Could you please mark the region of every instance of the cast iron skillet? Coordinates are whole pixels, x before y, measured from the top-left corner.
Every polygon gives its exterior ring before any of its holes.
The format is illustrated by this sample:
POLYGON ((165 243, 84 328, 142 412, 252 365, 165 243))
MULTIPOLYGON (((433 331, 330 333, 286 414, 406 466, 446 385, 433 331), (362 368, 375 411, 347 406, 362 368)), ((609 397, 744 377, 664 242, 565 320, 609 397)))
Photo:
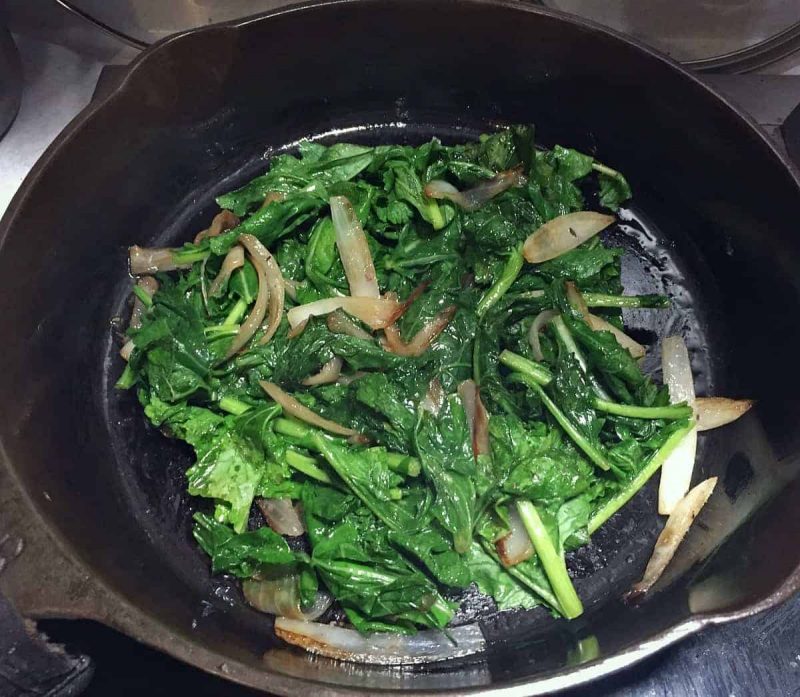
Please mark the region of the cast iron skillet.
POLYGON ((0 532, 22 540, 21 552, 0 577, 2 588, 28 616, 92 617, 211 672, 272 692, 296 695, 336 695, 354 691, 450 691, 455 694, 535 694, 586 681, 621 668, 703 627, 751 614, 779 603, 800 586, 800 511, 792 481, 800 451, 800 375, 794 359, 800 346, 800 236, 800 186, 796 174, 748 119, 670 60, 597 26, 527 5, 487 0, 394 2, 345 0, 290 8, 240 23, 188 32, 144 52, 116 91, 78 116, 32 170, 2 221, 0 259, 0 334, 3 338, 0 409, 4 483, 0 532), (480 597, 468 598, 462 620, 479 615, 490 644, 485 656, 455 664, 387 670, 314 659, 283 646, 271 634, 272 620, 245 607, 232 584, 209 577, 206 561, 189 538, 191 503, 182 491, 188 452, 146 426, 132 396, 115 394, 111 385, 121 369, 109 319, 124 311, 126 246, 187 240, 212 217, 214 196, 264 169, 267 157, 306 136, 374 142, 465 139, 505 123, 535 121, 542 145, 565 143, 591 152, 628 175, 636 195, 631 219, 614 235, 632 250, 624 270, 629 291, 664 290, 675 299, 672 312, 631 314, 628 322, 645 338, 679 331, 688 338, 701 391, 757 398, 755 414, 702 438, 697 477, 719 474, 722 483, 664 579, 668 587, 640 608, 627 608, 617 598, 640 574, 658 530, 651 486, 569 561, 588 612, 577 622, 554 621, 541 611, 496 615, 480 597))

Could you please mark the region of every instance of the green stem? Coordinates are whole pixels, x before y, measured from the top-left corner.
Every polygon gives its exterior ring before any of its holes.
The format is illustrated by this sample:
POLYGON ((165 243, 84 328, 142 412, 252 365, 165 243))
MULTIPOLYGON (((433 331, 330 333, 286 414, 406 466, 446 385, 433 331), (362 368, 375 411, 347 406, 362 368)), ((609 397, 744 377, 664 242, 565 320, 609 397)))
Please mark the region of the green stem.
POLYGON ((666 406, 656 407, 649 407, 621 404, 595 398, 594 402, 594 406, 597 410, 620 416, 643 419, 679 419, 690 418, 693 413, 693 409, 684 403, 666 406))
POLYGON ((247 309, 248 305, 241 297, 234 305, 223 323, 225 325, 235 325, 239 324, 247 309))
POLYGON ((603 525, 607 520, 631 499, 647 482, 660 467, 669 455, 694 426, 694 422, 692 421, 687 425, 677 430, 670 435, 659 450, 655 452, 637 475, 619 492, 594 513, 588 524, 588 531, 590 535, 603 525))
POLYGON ((523 374, 527 376, 540 385, 545 386, 549 384, 553 378, 551 371, 545 366, 508 350, 503 350, 499 357, 499 362, 514 371, 523 374))
POLYGON ((134 385, 136 380, 134 372, 130 364, 126 364, 122 374, 115 384, 115 388, 125 390, 130 389, 134 385))
POLYGON ((543 403, 556 421, 573 441, 593 463, 604 470, 609 470, 611 466, 600 449, 589 441, 566 416, 544 390, 541 385, 524 374, 516 373, 520 380, 536 391, 539 395, 543 403))
POLYGON ((401 489, 397 488, 391 488, 389 491, 389 495, 391 500, 399 500, 403 498, 403 494, 401 489))
POLYGON ((498 280, 487 290, 481 298, 476 309, 476 314, 481 318, 491 307, 497 303, 508 290, 517 278, 522 269, 524 260, 520 249, 513 249, 502 271, 498 280))
POLYGON ((296 421, 283 418, 278 418, 273 423, 275 432, 290 438, 296 442, 301 446, 315 451, 319 450, 317 441, 314 437, 314 430, 296 421))
POLYGON ((147 308, 151 308, 153 305, 153 300, 152 296, 145 291, 142 287, 138 285, 134 285, 132 291, 143 304, 147 308))
POLYGON ((580 599, 569 576, 564 558, 559 554, 534 505, 529 501, 517 501, 517 509, 524 526, 532 542, 537 555, 540 560, 553 590, 558 600, 564 615, 567 619, 573 619, 583 614, 583 607, 580 599))
POLYGON ((190 249, 186 250, 182 249, 175 249, 172 253, 173 260, 175 264, 180 266, 192 264, 199 261, 202 261, 210 256, 210 251, 207 249, 190 249))
POLYGON ((432 264, 441 261, 457 259, 459 255, 451 254, 436 254, 430 256, 411 259, 404 261, 395 261, 388 259, 385 262, 385 267, 390 270, 401 268, 407 268, 432 264))
POLYGON ((633 296, 613 295, 598 293, 583 293, 583 298, 588 307, 621 308, 667 308, 671 305, 668 296, 654 294, 633 296))
POLYGON ((285 453, 285 458, 286 462, 289 466, 311 478, 326 484, 331 484, 332 480, 328 473, 318 466, 314 459, 291 449, 287 449, 285 453))
POLYGON ((486 553, 507 573, 523 585, 527 587, 537 595, 548 605, 555 610, 559 610, 559 602, 555 595, 548 592, 540 585, 534 584, 525 574, 520 571, 519 565, 514 565, 507 568, 501 561, 497 553, 495 545, 487 540, 483 539, 481 545, 486 553))
POLYGON ((221 399, 218 404, 220 409, 237 416, 243 414, 251 408, 252 406, 235 398, 226 396, 221 399))
POLYGON ((421 471, 421 466, 419 460, 410 456, 407 456, 400 453, 388 452, 385 457, 386 464, 392 471, 405 476, 417 477, 421 471))
POLYGON ((588 362, 575 341, 571 332, 564 321, 561 315, 553 319, 551 323, 554 327, 558 336, 566 348, 576 359, 596 394, 602 399, 610 401, 611 397, 607 392, 592 375, 588 368, 588 362))
POLYGON ((446 221, 436 200, 434 199, 427 199, 426 206, 433 228, 436 230, 440 230, 446 225, 446 221))
POLYGON ((607 176, 617 179, 624 180, 623 176, 620 172, 609 167, 601 163, 593 162, 592 169, 607 176))
POLYGON ((227 337, 236 335, 239 330, 239 325, 217 325, 204 328, 204 333, 210 340, 213 339, 227 337))

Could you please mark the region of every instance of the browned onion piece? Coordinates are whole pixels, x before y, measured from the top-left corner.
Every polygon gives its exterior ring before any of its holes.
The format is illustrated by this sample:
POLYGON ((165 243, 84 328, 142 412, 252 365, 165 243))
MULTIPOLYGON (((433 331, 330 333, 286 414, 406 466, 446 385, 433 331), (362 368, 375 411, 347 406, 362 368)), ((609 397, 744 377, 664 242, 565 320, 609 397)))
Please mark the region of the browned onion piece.
POLYGON ((357 371, 349 375, 341 375, 337 381, 337 384, 346 385, 350 384, 356 380, 363 377, 367 375, 368 373, 364 371, 357 371))
POLYGON ((641 581, 633 585, 625 597, 627 601, 635 602, 639 600, 649 591, 662 575, 696 517, 711 495, 717 482, 717 477, 712 477, 699 484, 689 491, 674 507, 658 539, 641 581))
POLYGON ((333 383, 339 379, 343 362, 340 357, 335 357, 324 364, 318 373, 303 380, 302 384, 306 386, 314 386, 333 383))
POLYGON ((335 196, 330 198, 330 206, 335 235, 336 243, 349 285, 351 297, 380 298, 380 293, 376 273, 365 233, 350 201, 345 196, 335 196))
POLYGON ((209 290, 209 295, 214 296, 229 279, 234 270, 244 267, 245 259, 244 250, 242 246, 238 245, 234 245, 229 251, 224 259, 219 272, 213 282, 209 290))
POLYGON ((630 353, 633 358, 642 358, 646 353, 646 348, 619 329, 602 318, 587 312, 585 316, 586 321, 593 330, 598 331, 607 331, 613 334, 618 343, 630 353))
POLYGON ((351 436, 360 435, 355 430, 341 425, 317 414, 285 392, 276 384, 264 381, 259 381, 260 385, 268 395, 272 399, 282 407, 285 413, 307 423, 332 433, 344 436, 351 436))
POLYGON ((133 275, 140 275, 171 271, 178 269, 183 269, 191 267, 191 263, 183 264, 177 264, 174 260, 172 248, 144 248, 137 245, 132 245, 129 249, 130 270, 133 275))
POLYGON ((357 338, 368 340, 372 340, 372 336, 362 328, 356 324, 341 310, 336 310, 328 315, 326 323, 328 328, 332 333, 348 335, 357 338))
POLYGON ((129 339, 125 343, 121 348, 119 354, 123 360, 128 361, 135 346, 134 341, 129 339))
POLYGON ((560 314, 556 310, 551 309, 540 312, 534 319, 528 333, 528 340, 532 350, 535 359, 540 361, 544 359, 539 338, 539 334, 544 326, 560 314))
POLYGON ((473 453, 475 457, 489 454, 489 434, 488 430, 489 416, 480 398, 479 389, 474 381, 470 379, 461 383, 457 390, 465 410, 471 434, 473 453))
POLYGON ((245 320, 241 325, 230 346, 225 356, 227 360, 237 353, 250 339, 261 325, 265 317, 270 296, 270 291, 267 281, 267 270, 264 261, 269 253, 253 235, 244 234, 239 237, 239 242, 250 252, 254 267, 257 273, 259 284, 257 295, 253 308, 245 320))
POLYGON ((284 201, 288 195, 286 193, 273 191, 267 193, 259 209, 263 209, 273 203, 284 201))
POLYGON ((303 534, 305 530, 303 523, 295 507, 290 499, 283 498, 273 499, 267 499, 261 498, 256 500, 257 505, 264 516, 270 528, 278 534, 295 537, 303 534))
POLYGON ((297 289, 299 282, 288 278, 284 278, 284 288, 285 292, 293 301, 297 301, 297 289))
MULTIPOLYGON (((141 325, 141 319, 145 309, 144 304, 138 296, 134 294, 134 299, 129 326, 129 329, 138 329, 141 325)), ((137 286, 143 290, 146 294, 152 298, 158 290, 159 284, 157 280, 151 276, 143 276, 137 282, 137 286)))
POLYGON ((719 397, 707 397, 703 398, 696 398, 694 407, 697 427, 697 431, 704 431, 723 426, 736 420, 746 413, 755 404, 754 400, 744 399, 734 399, 719 397))
POLYGON ((560 216, 544 224, 527 238, 523 247, 523 253, 526 260, 530 263, 540 263, 557 257, 566 252, 575 248, 615 222, 615 217, 593 212, 584 211, 560 216))
POLYGON ((585 318, 589 315, 589 309, 583 297, 574 282, 569 281, 565 283, 566 295, 570 303, 581 316, 585 318))
POLYGON ((198 244, 204 239, 218 236, 224 231, 231 229, 239 225, 239 219, 235 214, 228 210, 222 209, 212 220, 211 224, 208 229, 203 230, 196 235, 194 239, 194 244, 198 244))
POLYGON ((428 389, 424 397, 420 403, 420 408, 430 413, 436 417, 444 403, 445 396, 443 388, 438 377, 434 377, 431 381, 428 389))
POLYGON ((275 622, 275 634, 286 642, 303 648, 310 652, 341 660, 369 664, 397 665, 433 662, 458 658, 478 653, 485 649, 485 640, 479 626, 475 624, 448 628, 446 633, 434 630, 420 631, 410 635, 385 632, 374 632, 364 636, 356 630, 332 625, 278 617, 275 622))
POLYGON ((371 298, 343 296, 323 299, 291 308, 288 312, 287 316, 290 326, 294 327, 314 316, 326 315, 338 309, 342 309, 363 322, 373 329, 382 329, 394 322, 403 310, 403 305, 392 297, 371 298))
POLYGON ((307 609, 301 608, 299 596, 299 581, 297 575, 289 574, 283 577, 272 579, 248 579, 243 581, 242 586, 243 594, 247 602, 256 609, 262 612, 273 614, 277 617, 291 618, 295 620, 312 621, 321 616, 333 602, 331 597, 326 591, 319 591, 313 605, 307 609))
POLYGON ((508 506, 510 532, 502 538, 496 542, 496 550, 503 564, 507 567, 513 566, 530 558, 534 553, 533 545, 520 517, 516 506, 508 506))
MULTIPOLYGON (((261 243, 256 237, 248 234, 241 234, 238 241, 245 247, 250 254, 259 277, 259 294, 260 296, 262 283, 267 290, 268 298, 268 304, 267 325, 264 334, 259 341, 260 344, 268 343, 279 327, 283 312, 285 299, 283 277, 279 267, 273 256, 261 243)), ((262 313, 261 322, 265 318, 262 313)))
POLYGON ((293 328, 292 326, 287 334, 287 339, 293 339, 302 334, 306 328, 309 320, 305 320, 293 328))
POLYGON ((526 178, 522 173, 522 164, 513 168, 499 173, 490 179, 482 182, 473 188, 461 192, 446 181, 434 180, 428 183, 424 189, 425 195, 430 198, 441 199, 448 199, 466 211, 472 211, 476 210, 501 193, 514 186, 521 186, 527 182, 526 178))
POLYGON ((394 324, 384 329, 384 337, 382 344, 386 350, 401 356, 410 357, 416 357, 422 355, 447 326, 455 314, 457 309, 454 305, 441 311, 417 332, 413 338, 407 343, 403 342, 398 329, 394 324))

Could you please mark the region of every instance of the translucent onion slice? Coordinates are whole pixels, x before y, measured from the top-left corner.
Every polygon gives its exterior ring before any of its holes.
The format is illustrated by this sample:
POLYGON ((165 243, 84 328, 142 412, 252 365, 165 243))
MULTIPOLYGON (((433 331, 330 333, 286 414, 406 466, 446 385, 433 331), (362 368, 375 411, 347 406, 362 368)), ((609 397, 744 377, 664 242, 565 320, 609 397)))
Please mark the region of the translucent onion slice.
POLYGON ((318 373, 309 377, 302 381, 302 384, 306 386, 314 386, 328 384, 335 382, 339 379, 343 362, 340 357, 335 357, 324 364, 318 373))
POLYGON ((180 264, 176 263, 173 256, 174 250, 171 248, 144 248, 137 245, 133 245, 129 249, 130 272, 134 275, 152 274, 158 272, 165 272, 180 269, 190 268, 192 263, 180 264))
POLYGON ((131 355, 135 347, 133 340, 129 339, 125 343, 121 348, 119 354, 124 361, 129 361, 131 355))
POLYGON ((534 552, 534 548, 517 510, 516 506, 509 506, 509 520, 510 532, 505 536, 496 542, 496 550, 503 564, 507 567, 513 566, 530 558, 534 552))
POLYGON ((281 192, 271 191, 273 192, 267 192, 261 205, 259 209, 263 209, 267 207, 272 203, 284 201, 287 197, 287 193, 281 192))
POLYGON ((343 296, 323 299, 291 308, 287 314, 289 324, 293 328, 312 317, 326 315, 336 310, 341 309, 360 320, 373 329, 383 329, 391 324, 402 314, 403 306, 397 299, 389 297, 373 298, 343 296))
POLYGON ((532 350, 535 359, 540 361, 544 359, 539 338, 539 334, 545 325, 559 315, 558 311, 550 309, 540 312, 534 319, 528 333, 528 340, 532 350))
POLYGON ((488 455, 490 451, 489 436, 489 416, 480 398, 479 389, 474 381, 470 379, 461 383, 457 390, 466 414, 471 436, 473 453, 476 458, 481 455, 488 455))
POLYGON ((381 343, 385 349, 400 356, 411 357, 421 356, 425 352, 451 321, 457 310, 456 306, 451 306, 439 312, 425 325, 420 329, 408 343, 403 342, 398 329, 394 324, 384 329, 384 338, 381 343))
POLYGON ((695 413, 698 431, 704 431, 723 426, 736 420, 750 410, 754 404, 754 400, 744 399, 733 399, 718 397, 708 397, 695 399, 695 413))
POLYGON ((372 340, 373 337, 351 319, 341 310, 336 310, 329 314, 326 323, 329 330, 333 333, 347 335, 366 340, 372 340))
POLYGON ((239 225, 240 220, 235 214, 228 210, 221 210, 212 220, 211 224, 208 229, 203 230, 196 235, 194 239, 194 244, 198 244, 204 239, 218 236, 224 231, 231 229, 239 225))
POLYGON ((259 580, 249 579, 243 581, 242 586, 243 594, 247 602, 253 607, 259 611, 272 614, 278 617, 290 618, 295 621, 312 621, 320 617, 332 603, 332 598, 327 592, 323 591, 318 592, 314 603, 304 610, 300 605, 299 598, 298 578, 295 574, 291 574, 280 578, 259 580))
POLYGON ((224 259, 219 272, 209 288, 209 296, 215 296, 219 291, 223 285, 227 283, 232 273, 236 270, 244 266, 245 260, 244 248, 239 245, 234 245, 229 251, 224 259))
POLYGON ((285 300, 285 288, 282 274, 278 265, 271 253, 261 243, 256 237, 248 234, 241 234, 238 242, 243 245, 250 254, 255 268, 259 275, 260 285, 265 282, 268 293, 268 306, 267 321, 264 335, 259 339, 259 344, 265 344, 273 337, 279 326, 282 318, 285 300))
POLYGON ((522 173, 522 164, 512 169, 500 172, 490 179, 479 184, 475 187, 462 192, 448 182, 441 180, 432 180, 424 187, 424 192, 427 197, 437 199, 448 199, 466 211, 472 211, 476 210, 501 193, 514 186, 522 186, 527 182, 526 178, 522 173))
POLYGON ((526 260, 530 263, 541 263, 555 258, 575 248, 615 222, 615 217, 593 212, 584 211, 560 216, 544 224, 527 238, 523 247, 523 253, 526 260))
POLYGON ((375 269, 365 234, 352 205, 345 196, 335 196, 330 199, 331 214, 335 233, 336 242, 350 289, 350 296, 355 297, 379 298, 380 296, 375 269))
MULTIPOLYGON (((691 482, 697 446, 697 427, 689 431, 663 463, 661 471, 658 512, 663 515, 669 515, 688 490, 691 482)), ((695 405, 695 392, 688 351, 682 337, 666 337, 662 343, 662 367, 663 379, 669 390, 670 400, 673 404, 684 402, 691 406, 695 405)))
POLYGON ((585 317, 586 321, 593 330, 598 331, 607 331, 613 334, 618 343, 630 353, 633 358, 642 358, 646 353, 646 348, 618 328, 602 318, 588 312, 585 317))
POLYGON ((444 390, 438 377, 431 379, 429 387, 424 397, 420 402, 421 409, 430 413, 437 417, 443 405, 445 397, 444 390))
POLYGON ((482 652, 485 648, 485 640, 479 626, 475 624, 447 629, 448 635, 436 630, 421 631, 411 635, 388 633, 371 633, 363 636, 356 630, 333 625, 279 618, 275 622, 275 633, 289 644, 299 646, 310 652, 333 658, 357 663, 391 665, 416 664, 448 660, 467 656, 482 652))
POLYGON ((626 601, 636 601, 649 591, 662 575, 696 517, 711 495, 717 482, 717 477, 712 477, 697 485, 676 503, 658 539, 641 581, 635 584, 626 595, 626 601))
POLYGON ((261 325, 266 315, 270 292, 267 280, 267 271, 264 259, 269 253, 257 239, 251 235, 245 234, 240 236, 239 241, 250 253, 257 275, 259 284, 256 299, 252 309, 245 320, 241 325, 230 346, 225 356, 227 360, 237 353, 250 339, 261 325))
POLYGON ((290 499, 281 498, 277 499, 257 499, 256 503, 264 516, 270 528, 278 534, 295 537, 303 534, 305 530, 303 523, 295 507, 290 499))
MULTIPOLYGON (((138 329, 141 325, 142 321, 142 317, 146 309, 143 302, 138 296, 134 294, 134 299, 129 326, 129 329, 138 329)), ((151 276, 143 276, 138 280, 136 285, 142 290, 151 298, 158 292, 159 284, 157 280, 151 276)))
POLYGON ((290 279, 284 278, 284 288, 285 292, 293 301, 297 301, 297 288, 300 283, 294 280, 290 279))
POLYGON ((264 381, 259 381, 260 385, 268 395, 272 399, 282 407, 285 413, 307 423, 332 433, 345 436, 358 436, 358 432, 323 417, 317 414, 285 392, 276 384, 264 381))

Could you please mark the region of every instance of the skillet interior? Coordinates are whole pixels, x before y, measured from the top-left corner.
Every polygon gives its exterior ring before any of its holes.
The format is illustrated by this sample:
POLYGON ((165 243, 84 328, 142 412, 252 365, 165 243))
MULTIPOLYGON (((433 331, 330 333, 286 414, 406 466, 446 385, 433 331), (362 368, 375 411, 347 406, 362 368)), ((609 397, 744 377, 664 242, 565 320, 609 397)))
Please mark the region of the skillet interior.
MULTIPOLYGON (((647 333, 686 332, 702 391, 759 398, 758 414, 704 440, 699 458, 703 474, 732 472, 725 487, 732 500, 748 500, 736 486, 756 493, 788 468, 799 447, 794 425, 798 411, 797 371, 787 370, 798 339, 796 273, 800 250, 793 228, 800 209, 796 184, 774 155, 733 113, 666 64, 595 31, 503 5, 461 2, 455 15, 431 11, 435 3, 413 3, 414 11, 372 2, 330 5, 229 29, 212 29, 174 40, 147 57, 119 93, 67 142, 18 210, 0 256, 0 331, 19 338, 4 356, 3 441, 14 467, 39 509, 69 547, 112 588, 163 621, 177 636, 209 646, 225 659, 262 667, 261 653, 272 646, 269 619, 243 607, 229 585, 210 579, 205 561, 188 537, 189 509, 182 474, 189 461, 185 449, 146 427, 134 402, 108 388, 121 370, 108 320, 120 312, 130 284, 123 274, 127 244, 183 241, 202 228, 214 212, 213 197, 265 167, 264 152, 275 152, 308 135, 371 142, 462 140, 503 123, 534 121, 542 144, 564 143, 591 152, 627 173, 634 189, 636 222, 620 237, 632 250, 624 271, 629 292, 666 290, 675 298, 675 311, 632 314, 629 322, 647 333)), ((687 578, 640 610, 625 608, 615 599, 641 571, 657 533, 652 487, 570 559, 588 615, 571 625, 553 622, 542 612, 505 614, 485 620, 486 635, 494 639, 487 662, 457 671, 452 666, 396 671, 353 668, 276 651, 269 654, 268 666, 277 671, 340 684, 421 689, 499 684, 560 669, 575 657, 575 641, 594 635, 604 656, 636 643, 687 617, 687 578)), ((765 589, 790 570, 798 559, 788 552, 758 562, 765 589)), ((775 528, 790 535, 798 514, 774 504, 775 528)), ((755 556, 765 545, 764 523, 738 543, 755 556)), ((727 507, 711 529, 694 531, 695 547, 722 535, 727 507)), ((751 598, 746 565, 737 572, 740 604, 751 598)))

